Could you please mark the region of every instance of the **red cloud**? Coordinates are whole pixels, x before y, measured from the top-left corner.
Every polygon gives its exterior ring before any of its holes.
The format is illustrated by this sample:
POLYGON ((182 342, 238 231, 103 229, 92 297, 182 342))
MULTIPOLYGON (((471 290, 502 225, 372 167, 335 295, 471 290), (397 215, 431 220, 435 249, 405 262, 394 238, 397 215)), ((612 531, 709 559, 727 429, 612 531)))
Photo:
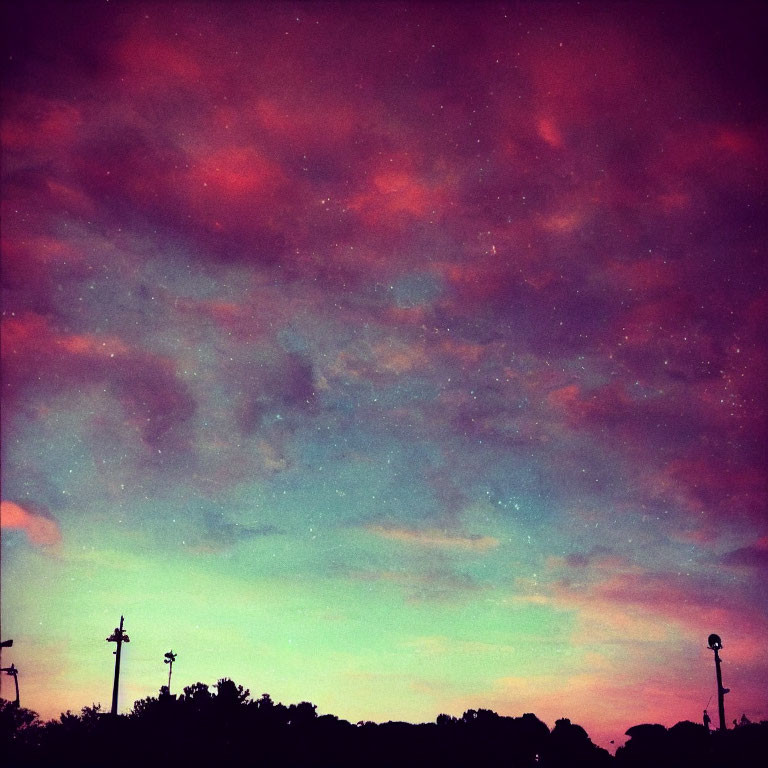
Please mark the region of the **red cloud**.
POLYGON ((309 141, 312 145, 344 142, 349 140, 357 126, 358 114, 351 106, 333 102, 331 94, 325 94, 321 97, 317 94, 312 95, 304 93, 300 102, 292 102, 284 98, 262 98, 257 103, 255 109, 259 121, 265 130, 282 140, 287 140, 304 145, 309 141))
POLYGON ((368 188, 351 199, 348 207, 352 210, 357 211, 369 225, 393 225, 400 221, 403 216, 416 217, 423 217, 443 206, 441 188, 431 184, 413 172, 394 166, 375 173, 368 188))
POLYGON ((163 89, 175 87, 180 84, 191 84, 197 81, 202 73, 201 67, 192 55, 181 45, 166 38, 158 38, 137 27, 118 47, 116 53, 116 62, 127 77, 120 79, 124 85, 142 92, 146 87, 163 89))
POLYGON ((731 466, 715 459, 699 458, 688 458, 671 461, 656 477, 657 489, 665 494, 671 492, 695 514, 703 511, 728 513, 729 518, 754 515, 757 520, 763 512, 768 494, 767 481, 764 471, 750 466, 731 466))
POLYGON ((4 149, 8 151, 41 152, 48 158, 54 150, 59 151, 72 145, 77 140, 83 121, 83 117, 79 109, 71 104, 57 101, 47 101, 34 97, 28 97, 16 107, 14 116, 3 119, 1 136, 4 149))
POLYGON ((205 205, 210 206, 217 198, 226 204, 245 197, 250 198, 250 202, 255 205, 260 201, 259 197, 284 181, 280 168, 263 155, 251 147, 241 146, 226 146, 197 157, 190 173, 190 180, 204 190, 203 198, 205 205))
POLYGON ((702 173, 711 173, 716 170, 719 177, 726 172, 729 180, 745 178, 755 170, 755 166, 763 165, 765 161, 763 142, 757 131, 751 131, 728 125, 700 125, 690 129, 678 131, 667 138, 664 159, 658 169, 677 174, 702 173))
POLYGON ((542 117, 537 122, 537 130, 541 138, 552 147, 561 148, 563 144, 563 138, 554 120, 542 117))
POLYGON ((608 263, 605 274, 605 278, 612 283, 614 287, 620 290, 629 290, 643 292, 671 288, 678 284, 680 277, 674 264, 656 256, 647 258, 627 261, 612 260, 608 263))
POLYGON ((61 540, 61 533, 57 522, 45 514, 27 509, 12 501, 4 500, 0 502, 0 524, 3 529, 16 529, 24 531, 30 544, 40 547, 48 547, 58 545, 61 540))

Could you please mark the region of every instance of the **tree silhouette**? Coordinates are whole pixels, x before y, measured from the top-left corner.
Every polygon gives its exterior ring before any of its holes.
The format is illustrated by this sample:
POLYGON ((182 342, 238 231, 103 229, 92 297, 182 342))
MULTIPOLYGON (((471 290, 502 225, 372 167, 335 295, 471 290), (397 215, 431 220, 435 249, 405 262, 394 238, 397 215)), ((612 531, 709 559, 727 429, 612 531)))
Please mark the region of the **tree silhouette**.
POLYGON ((36 712, 19 706, 14 702, 0 699, 0 753, 6 756, 8 760, 15 759, 36 747, 42 729, 42 725, 36 712))
POLYGON ((316 705, 306 701, 286 706, 265 694, 253 700, 247 689, 224 677, 212 687, 200 682, 186 687, 180 696, 172 696, 164 685, 157 696, 136 700, 129 714, 106 718, 98 703, 82 709, 77 715, 68 710, 56 720, 41 724, 37 714, 0 699, 0 745, 5 765, 57 765, 90 766, 203 765, 215 766, 229 764, 311 768, 391 767, 412 765, 454 768, 469 766, 511 768, 605 768, 609 765, 668 768, 694 765, 698 768, 755 768, 762 763, 768 747, 768 722, 744 724, 734 730, 709 732, 700 724, 684 721, 668 729, 661 725, 645 724, 629 728, 627 745, 619 748, 615 758, 594 744, 583 728, 562 717, 551 730, 532 713, 510 718, 488 709, 468 709, 460 718, 441 713, 433 723, 361 722, 355 725, 332 714, 317 715, 316 705))

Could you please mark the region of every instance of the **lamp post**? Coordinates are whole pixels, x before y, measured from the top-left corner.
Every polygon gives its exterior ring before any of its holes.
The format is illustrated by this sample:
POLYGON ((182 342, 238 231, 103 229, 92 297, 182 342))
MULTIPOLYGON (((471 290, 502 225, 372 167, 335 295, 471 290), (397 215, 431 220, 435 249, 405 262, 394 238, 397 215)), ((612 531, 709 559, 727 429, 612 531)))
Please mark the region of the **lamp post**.
POLYGON ((713 650, 716 669, 717 690, 718 694, 719 722, 719 728, 722 732, 727 729, 725 717, 724 702, 724 696, 730 689, 724 688, 722 683, 721 662, 719 655, 719 651, 723 646, 721 638, 716 634, 709 634, 708 641, 708 647, 713 650))
POLYGON ((168 689, 169 696, 170 694, 171 680, 172 670, 173 664, 178 654, 174 654, 172 650, 164 654, 164 663, 169 664, 168 689))
POLYGON ((18 708, 20 705, 19 693, 18 676, 18 670, 13 663, 9 667, 0 669, 0 671, 5 672, 5 673, 14 677, 15 685, 15 704, 18 708))
MULTIPOLYGON (((0 642, 0 654, 2 653, 1 649, 4 648, 13 646, 13 641, 14 640, 11 639, 0 642)), ((0 657, 0 668, 1 666, 1 655, 0 657)), ((0 676, 0 680, 2 678, 1 674, 0 676)), ((1 690, 1 684, 0 686, 0 692, 1 690)))
POLYGON ((123 629, 124 618, 121 614, 120 625, 106 640, 108 642, 114 642, 117 644, 116 651, 112 652, 116 655, 112 701, 111 712, 112 716, 117 714, 117 706, 120 664, 122 643, 130 641, 128 636, 123 629))

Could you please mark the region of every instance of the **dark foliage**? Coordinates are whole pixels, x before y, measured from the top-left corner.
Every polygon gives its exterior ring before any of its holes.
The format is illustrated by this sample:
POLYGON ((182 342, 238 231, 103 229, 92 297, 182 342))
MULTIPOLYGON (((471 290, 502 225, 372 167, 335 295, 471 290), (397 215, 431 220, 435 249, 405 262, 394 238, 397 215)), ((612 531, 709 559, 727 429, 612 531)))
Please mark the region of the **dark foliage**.
POLYGON ((657 724, 646 724, 634 726, 626 732, 630 739, 616 752, 616 762, 624 766, 657 766, 661 768, 675 768, 679 766, 695 766, 699 768, 729 768, 734 765, 743 768, 756 768, 764 765, 768 751, 768 721, 757 723, 745 723, 731 730, 709 732, 705 726, 688 721, 682 721, 669 729, 657 724))
POLYGON ((0 748, 7 766, 107 766, 190 765, 291 766, 312 768, 366 766, 502 766, 506 768, 636 766, 716 768, 722 766, 750 768, 761 764, 768 747, 768 722, 746 723, 730 731, 709 733, 703 726, 685 721, 669 729, 652 723, 628 729, 629 741, 617 750, 616 758, 592 743, 586 731, 566 718, 557 721, 552 731, 532 713, 508 718, 486 709, 469 710, 460 718, 439 714, 435 723, 417 724, 398 722, 352 724, 333 715, 317 716, 315 704, 304 702, 287 706, 273 701, 267 693, 252 699, 249 691, 224 678, 211 688, 198 682, 176 697, 163 687, 158 696, 136 701, 129 715, 111 716, 102 712, 99 704, 84 708, 79 714, 63 713, 58 720, 42 723, 36 713, 0 699, 0 748))

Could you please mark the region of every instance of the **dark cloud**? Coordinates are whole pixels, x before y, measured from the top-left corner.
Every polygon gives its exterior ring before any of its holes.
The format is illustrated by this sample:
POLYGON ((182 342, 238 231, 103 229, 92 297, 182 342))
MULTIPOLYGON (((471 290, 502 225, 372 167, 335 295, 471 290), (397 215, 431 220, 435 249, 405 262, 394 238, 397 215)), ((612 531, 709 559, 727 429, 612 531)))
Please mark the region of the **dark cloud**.
POLYGON ((276 526, 270 524, 252 525, 245 522, 236 522, 231 520, 225 512, 208 512, 203 515, 199 529, 191 534, 189 546, 202 552, 209 553, 219 553, 230 549, 241 543, 257 538, 279 535, 285 533, 276 526))
POLYGON ((760 569, 764 569, 768 568, 768 547, 749 546, 740 548, 729 552, 723 555, 719 561, 724 565, 760 569))
POLYGON ((619 561, 613 557, 614 553, 610 548, 603 546, 597 546, 586 553, 571 553, 565 556, 565 564, 571 568, 582 569, 591 566, 603 567, 607 564, 615 564, 619 561))
POLYGON ((52 397, 86 391, 95 386, 114 397, 128 423, 136 429, 147 446, 157 452, 182 453, 192 450, 191 437, 188 426, 196 408, 195 401, 185 384, 177 377, 172 361, 127 346, 118 338, 101 334, 73 334, 57 330, 42 316, 29 313, 19 317, 5 317, 3 325, 3 376, 5 385, 4 398, 10 413, 6 414, 6 428, 12 431, 15 417, 29 416, 52 397))
POLYGON ((265 351, 258 361, 239 363, 231 368, 231 378, 228 385, 231 390, 238 390, 234 400, 236 421, 241 432, 247 436, 256 434, 263 425, 273 423, 277 420, 290 425, 297 413, 311 413, 316 410, 316 388, 313 364, 307 356, 296 352, 287 352, 275 347, 265 351))

